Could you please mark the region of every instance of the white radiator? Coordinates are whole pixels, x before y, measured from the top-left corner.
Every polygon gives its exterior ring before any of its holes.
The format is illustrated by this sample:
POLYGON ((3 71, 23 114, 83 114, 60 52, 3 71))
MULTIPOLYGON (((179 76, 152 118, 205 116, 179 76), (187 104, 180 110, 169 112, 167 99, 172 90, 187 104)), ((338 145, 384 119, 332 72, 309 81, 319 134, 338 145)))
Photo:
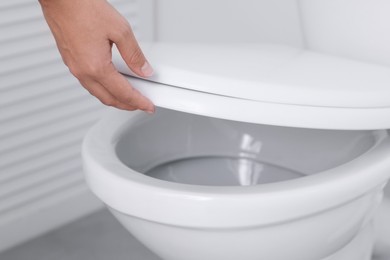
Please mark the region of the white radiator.
MULTIPOLYGON (((87 130, 101 115, 103 106, 86 92, 69 73, 68 69, 63 65, 53 39, 44 20, 37 0, 0 0, 0 7, 0 251, 11 247, 98 209, 102 206, 89 192, 84 182, 81 168, 80 147, 82 139, 87 130)), ((153 40, 153 0, 112 0, 113 5, 131 22, 138 39, 153 40)))

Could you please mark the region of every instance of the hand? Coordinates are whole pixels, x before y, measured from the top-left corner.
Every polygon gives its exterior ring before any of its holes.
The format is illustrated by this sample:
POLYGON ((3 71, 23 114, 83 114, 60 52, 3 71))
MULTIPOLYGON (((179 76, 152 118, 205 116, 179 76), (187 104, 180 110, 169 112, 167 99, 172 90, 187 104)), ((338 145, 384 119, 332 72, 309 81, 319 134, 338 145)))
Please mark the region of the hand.
POLYGON ((136 74, 142 77, 148 77, 152 75, 153 71, 142 52, 127 21, 105 0, 39 0, 46 20, 54 36, 63 60, 71 72, 89 92, 100 100, 103 104, 125 110, 134 110, 139 109, 150 113, 154 113, 154 105, 128 82, 113 66, 111 52, 112 44, 116 45, 122 57, 130 69, 136 74))

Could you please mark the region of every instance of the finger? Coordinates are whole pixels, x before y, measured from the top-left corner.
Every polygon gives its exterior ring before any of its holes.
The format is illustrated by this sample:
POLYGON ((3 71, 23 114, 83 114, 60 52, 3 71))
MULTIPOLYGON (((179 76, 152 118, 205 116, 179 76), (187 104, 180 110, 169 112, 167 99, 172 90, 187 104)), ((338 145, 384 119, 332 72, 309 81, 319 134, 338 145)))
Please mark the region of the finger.
POLYGON ((136 74, 142 77, 148 77, 153 74, 153 70, 151 66, 145 57, 137 42, 129 24, 126 22, 123 29, 119 34, 113 35, 111 40, 115 43, 122 57, 126 63, 129 68, 136 74))
POLYGON ((136 89, 132 87, 128 80, 119 73, 118 73, 113 64, 112 63, 102 76, 97 79, 102 86, 113 96, 123 104, 128 104, 136 108, 144 111, 150 113, 154 113, 155 109, 154 105, 149 99, 145 97, 136 89))
POLYGON ((116 99, 112 94, 108 91, 99 83, 93 80, 83 80, 85 81, 80 81, 80 82, 83 86, 90 94, 94 96, 99 100, 105 105, 115 107, 119 109, 124 110, 133 111, 138 109, 130 104, 125 104, 116 99))

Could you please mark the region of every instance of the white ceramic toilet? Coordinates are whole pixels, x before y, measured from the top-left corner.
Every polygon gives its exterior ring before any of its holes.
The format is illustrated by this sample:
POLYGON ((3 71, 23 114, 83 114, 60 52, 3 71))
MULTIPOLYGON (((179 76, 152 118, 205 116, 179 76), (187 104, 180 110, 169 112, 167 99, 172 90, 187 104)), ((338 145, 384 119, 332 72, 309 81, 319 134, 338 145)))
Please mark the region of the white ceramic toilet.
MULTIPOLYGON (((86 136, 83 146, 83 157, 87 182, 92 190, 132 234, 164 260, 370 260, 374 244, 373 216, 381 202, 385 185, 390 176, 390 140, 385 129, 390 127, 390 68, 378 66, 283 46, 259 45, 224 46, 151 44, 143 47, 156 72, 155 76, 149 80, 131 78, 131 82, 159 107, 153 116, 140 112, 110 111, 86 136)), ((115 62, 121 72, 131 74, 119 58, 115 62)))

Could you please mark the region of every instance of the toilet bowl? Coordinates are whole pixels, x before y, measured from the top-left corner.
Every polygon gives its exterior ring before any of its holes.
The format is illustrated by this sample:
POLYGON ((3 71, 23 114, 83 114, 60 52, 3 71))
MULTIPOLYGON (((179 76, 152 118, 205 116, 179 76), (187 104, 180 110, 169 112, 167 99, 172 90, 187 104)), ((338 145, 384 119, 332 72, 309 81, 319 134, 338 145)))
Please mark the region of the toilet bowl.
POLYGON ((343 251, 354 239, 364 241, 345 254, 356 254, 356 247, 365 252, 361 258, 342 258, 367 260, 371 252, 372 243, 366 243, 370 236, 370 221, 374 211, 381 201, 382 189, 389 175, 390 163, 388 159, 390 144, 386 131, 351 131, 315 130, 258 125, 215 119, 161 109, 153 117, 140 113, 113 111, 91 130, 84 141, 83 152, 87 182, 94 193, 107 204, 114 214, 132 234, 163 259, 173 260, 186 259, 248 259, 300 260, 339 259, 334 252, 343 251))
MULTIPOLYGON (((232 93, 206 92, 200 88, 183 89, 175 83, 166 82, 164 76, 170 74, 172 66, 157 68, 161 73, 161 78, 151 79, 162 85, 134 78, 131 82, 160 106, 152 117, 143 113, 112 110, 88 132, 84 140, 82 153, 87 183, 96 196, 103 201, 127 230, 164 260, 260 260, 370 260, 373 247, 373 216, 382 199, 384 186, 390 177, 390 139, 386 130, 375 130, 390 124, 384 116, 387 109, 378 106, 354 108, 361 101, 347 102, 343 107, 324 96, 319 106, 308 103, 294 104, 303 100, 300 95, 296 95, 292 104, 265 102, 251 96, 234 98, 232 93), (247 110, 259 106, 272 106, 278 111, 247 110), (228 109, 236 101, 244 106, 228 109), (345 120, 360 118, 367 121, 345 120)), ((274 64, 268 47, 260 52, 267 55, 267 63, 274 64)), ((206 82, 219 85, 215 79, 200 78, 206 82)), ((196 58, 191 60, 190 69, 195 71, 196 58)), ((310 55, 309 64, 319 64, 310 55)), ((294 58, 289 49, 288 64, 294 58)), ((277 97, 276 92, 267 94, 268 98, 277 97)), ((202 72, 196 76, 215 75, 202 72)), ((291 71, 280 65, 275 68, 291 71)), ((302 65, 302 59, 293 65, 302 65)), ((302 83, 300 78, 291 81, 302 83)), ((326 65, 332 64, 326 57, 326 65)), ((281 60, 278 50, 276 59, 281 60)), ((191 75, 184 73, 187 80, 191 75)), ((343 84, 349 81, 339 80, 343 84)), ((310 84, 315 85, 311 78, 310 84)))

